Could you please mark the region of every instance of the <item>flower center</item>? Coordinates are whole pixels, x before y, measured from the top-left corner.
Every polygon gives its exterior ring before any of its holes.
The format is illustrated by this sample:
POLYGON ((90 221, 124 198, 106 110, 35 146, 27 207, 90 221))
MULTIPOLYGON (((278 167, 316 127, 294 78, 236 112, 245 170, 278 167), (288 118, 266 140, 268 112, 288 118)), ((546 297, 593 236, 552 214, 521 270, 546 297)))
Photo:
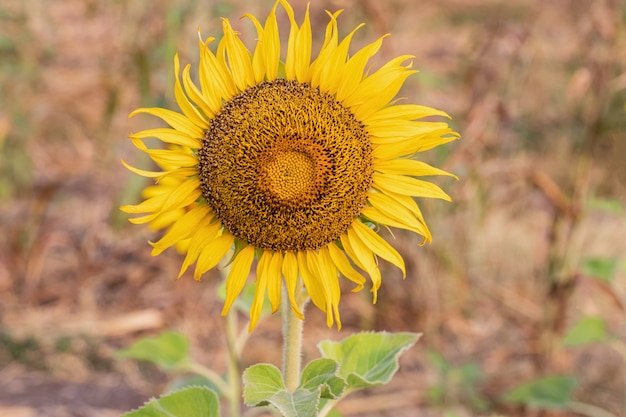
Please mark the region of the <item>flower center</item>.
POLYGON ((306 197, 310 188, 314 187, 315 175, 315 161, 305 154, 288 150, 286 151, 280 151, 275 154, 273 160, 264 167, 262 176, 260 178, 260 187, 267 189, 270 193, 274 194, 279 201, 290 201, 302 196, 306 197))
POLYGON ((237 237, 259 248, 286 251, 318 249, 336 240, 346 232, 365 205, 372 180, 373 172, 370 141, 363 126, 350 111, 330 95, 295 81, 281 79, 257 84, 229 100, 211 122, 198 155, 203 196, 227 229, 237 237))
POLYGON ((260 170, 258 181, 258 189, 266 193, 268 204, 294 208, 298 207, 303 208, 320 196, 326 189, 325 181, 330 174, 331 165, 320 146, 308 139, 301 139, 296 141, 279 140, 260 155, 258 163, 260 170))

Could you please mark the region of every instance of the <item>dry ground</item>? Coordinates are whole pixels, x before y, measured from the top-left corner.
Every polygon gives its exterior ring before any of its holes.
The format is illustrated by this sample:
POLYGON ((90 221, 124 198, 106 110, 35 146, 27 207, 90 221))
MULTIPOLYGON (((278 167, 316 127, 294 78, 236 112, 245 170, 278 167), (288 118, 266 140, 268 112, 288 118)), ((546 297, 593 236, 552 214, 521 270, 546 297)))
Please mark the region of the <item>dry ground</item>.
MULTIPOLYGON (((368 24, 355 38, 358 46, 390 32, 378 61, 404 53, 413 54, 421 73, 410 80, 401 94, 410 100, 447 110, 464 139, 424 156, 427 160, 459 175, 460 181, 438 180, 455 202, 422 201, 435 243, 420 248, 416 237, 397 232, 395 245, 406 259, 409 277, 403 282, 397 270, 384 265, 384 280, 377 306, 371 307, 368 294, 344 294, 341 306, 344 330, 326 330, 321 312, 310 310, 306 325, 306 358, 316 356, 315 343, 326 336, 337 340, 359 329, 425 332, 423 339, 402 360, 401 371, 391 384, 345 401, 339 409, 347 416, 374 416, 570 415, 565 411, 548 413, 503 403, 501 395, 510 388, 544 374, 569 374, 579 378, 575 398, 623 416, 625 363, 608 344, 565 349, 559 341, 570 326, 582 315, 601 315, 612 333, 625 340, 626 261, 626 135, 624 131, 624 92, 626 88, 626 7, 621 0, 361 0, 313 1, 313 29, 323 30, 326 9, 346 8, 339 22, 345 33, 360 21, 368 24), (591 258, 619 260, 612 285, 593 279, 581 265, 591 258), (445 359, 447 374, 437 372, 435 351, 445 359)), ((139 116, 128 121, 127 114, 138 106, 172 104, 172 57, 179 50, 182 62, 197 62, 195 29, 200 25, 204 36, 219 33, 219 15, 236 20, 244 11, 264 16, 273 2, 174 0, 99 1, 93 0, 0 0, 0 415, 9 417, 54 416, 116 416, 162 391, 171 378, 152 367, 114 359, 111 353, 141 337, 169 329, 181 331, 192 340, 194 357, 222 372, 225 359, 223 328, 216 292, 217 275, 196 284, 190 276, 174 281, 182 258, 175 251, 152 259, 146 241, 155 237, 147 228, 129 225, 117 206, 137 202, 143 182, 120 166, 119 159, 147 166, 125 137, 153 122, 139 116)), ((245 353, 246 363, 280 361, 279 319, 269 319, 255 331, 245 353)), ((252 42, 253 27, 244 21, 236 23, 252 42)), ((301 17, 305 2, 293 4, 301 17)))

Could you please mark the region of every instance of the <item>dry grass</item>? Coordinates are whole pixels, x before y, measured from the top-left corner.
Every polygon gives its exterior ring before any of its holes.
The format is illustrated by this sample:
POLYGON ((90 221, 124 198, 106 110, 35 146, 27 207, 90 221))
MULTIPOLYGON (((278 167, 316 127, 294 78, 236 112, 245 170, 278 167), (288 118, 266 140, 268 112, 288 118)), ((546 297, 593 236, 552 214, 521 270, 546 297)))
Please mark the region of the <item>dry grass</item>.
MULTIPOLYGON (((397 271, 387 267, 378 305, 371 307, 367 294, 342 297, 343 331, 326 330, 320 312, 310 311, 306 331, 307 358, 315 356, 315 343, 322 337, 340 338, 359 328, 418 331, 426 335, 402 361, 402 371, 389 386, 369 392, 367 400, 349 399, 340 408, 347 416, 481 415, 497 412, 512 416, 543 414, 501 402, 501 393, 522 382, 545 374, 571 374, 580 378, 576 397, 619 414, 624 406, 624 361, 606 345, 572 349, 561 347, 560 338, 577 318, 590 314, 603 316, 612 332, 625 339, 626 255, 624 202, 626 195, 626 142, 624 110, 626 83, 626 7, 621 0, 532 0, 513 2, 498 0, 317 1, 312 7, 314 29, 325 25, 324 9, 346 8, 341 18, 344 30, 362 21, 369 23, 356 37, 357 46, 391 31, 379 61, 404 52, 415 55, 415 65, 423 72, 408 82, 402 94, 412 101, 447 109, 464 140, 425 155, 432 162, 459 175, 460 181, 438 181, 453 195, 454 203, 422 202, 436 242, 420 248, 416 238, 398 231, 395 244, 407 261, 408 277, 403 283, 397 271), (591 257, 621 260, 611 287, 586 275, 581 266, 591 257), (440 352, 451 368, 448 381, 440 379, 428 352, 440 352), (469 380, 476 393, 461 385, 469 380)), ((139 165, 144 164, 125 136, 145 126, 146 119, 126 117, 136 106, 172 104, 172 56, 179 50, 183 62, 196 62, 196 28, 201 25, 204 36, 220 33, 219 16, 239 17, 245 10, 263 16, 273 2, 175 0, 171 1, 0 0, 0 416, 115 416, 163 390, 169 379, 153 368, 112 359, 112 352, 141 336, 174 328, 192 339, 194 355, 207 365, 223 371, 225 352, 214 278, 197 285, 188 275, 174 283, 181 256, 173 252, 153 259, 145 242, 154 236, 146 228, 130 226, 116 207, 137 201, 142 182, 120 165, 120 157, 139 165)), ((248 362, 279 362, 279 322, 272 318, 255 331, 245 356, 248 362)), ((236 22, 246 34, 253 34, 251 24, 236 22)), ((304 1, 293 6, 302 13, 304 1)))

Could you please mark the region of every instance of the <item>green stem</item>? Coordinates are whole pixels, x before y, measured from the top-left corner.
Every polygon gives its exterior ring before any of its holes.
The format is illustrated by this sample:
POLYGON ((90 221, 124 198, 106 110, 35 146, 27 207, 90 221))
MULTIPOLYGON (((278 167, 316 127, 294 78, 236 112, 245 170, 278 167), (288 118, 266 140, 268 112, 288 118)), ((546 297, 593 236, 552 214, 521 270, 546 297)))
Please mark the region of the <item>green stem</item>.
POLYGON ((319 412, 317 417, 326 417, 335 406, 337 404, 338 400, 328 400, 319 412))
MULTIPOLYGON (((283 376, 286 386, 289 391, 295 391, 299 384, 300 378, 302 347, 302 338, 303 320, 299 319, 291 308, 286 288, 283 285, 282 294, 282 310, 283 332, 283 376)), ((307 297, 302 296, 301 284, 299 283, 296 293, 297 303, 302 312, 307 297)))
POLYGON ((223 380, 221 376, 214 371, 200 364, 193 362, 191 362, 183 368, 188 371, 204 377, 214 384, 223 396, 230 399, 231 394, 231 390, 228 384, 223 380))
POLYGON ((230 387, 230 394, 228 398, 229 401, 230 417, 240 417, 241 413, 240 403, 241 397, 241 384, 242 386, 239 358, 240 351, 237 345, 237 320, 236 311, 231 311, 226 317, 226 330, 227 346, 229 355, 228 370, 228 380, 230 387))
POLYGON ((249 320, 242 328, 242 329, 239 334, 236 338, 235 343, 235 351, 238 357, 241 358, 241 354, 243 350, 244 346, 247 342, 249 338, 250 334, 248 330, 250 324, 249 320))

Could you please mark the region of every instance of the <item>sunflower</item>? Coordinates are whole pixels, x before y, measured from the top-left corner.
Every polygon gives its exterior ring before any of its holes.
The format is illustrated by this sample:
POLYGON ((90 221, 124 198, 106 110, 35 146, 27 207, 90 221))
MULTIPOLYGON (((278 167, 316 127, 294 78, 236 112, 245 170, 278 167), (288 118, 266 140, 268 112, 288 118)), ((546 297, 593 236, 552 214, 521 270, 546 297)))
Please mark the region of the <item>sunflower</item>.
POLYGON ((195 263, 195 280, 225 259, 231 264, 226 280, 226 299, 222 314, 226 314, 246 283, 256 257, 256 289, 250 313, 250 330, 256 326, 264 300, 268 297, 274 312, 279 308, 284 284, 293 312, 302 319, 296 290, 303 285, 315 306, 327 314, 327 326, 341 326, 338 308, 340 297, 339 275, 357 284, 354 291, 362 290, 369 275, 374 303, 382 280, 377 258, 381 257, 406 272, 400 254, 375 232, 380 225, 410 230, 430 241, 432 237, 413 197, 450 198, 438 186, 417 177, 450 174, 413 158, 416 154, 459 138, 447 123, 419 120, 431 116, 448 116, 444 112, 423 106, 392 101, 408 76, 414 74, 409 54, 396 57, 369 74, 365 67, 381 46, 384 36, 349 56, 350 41, 361 24, 340 41, 337 20, 340 12, 331 13, 319 54, 312 60, 312 33, 308 6, 301 26, 296 23, 293 10, 286 0, 278 0, 263 25, 254 16, 246 15, 258 30, 255 51, 249 52, 227 19, 223 19, 223 36, 213 51, 209 46, 215 39, 203 40, 199 33, 199 87, 191 80, 189 64, 181 71, 178 56, 174 59, 176 81, 174 91, 181 113, 161 108, 139 108, 129 116, 144 113, 161 118, 170 127, 149 129, 129 135, 133 143, 162 169, 156 172, 140 170, 124 163, 132 172, 157 180, 143 203, 121 207, 124 212, 144 215, 130 219, 134 223, 148 223, 154 228, 168 228, 162 238, 153 244, 153 256, 176 244, 187 252, 179 276, 195 263), (283 64, 276 11, 279 5, 283 6, 291 25, 283 64), (168 145, 165 149, 150 149, 143 141, 147 138, 156 138, 168 145))

